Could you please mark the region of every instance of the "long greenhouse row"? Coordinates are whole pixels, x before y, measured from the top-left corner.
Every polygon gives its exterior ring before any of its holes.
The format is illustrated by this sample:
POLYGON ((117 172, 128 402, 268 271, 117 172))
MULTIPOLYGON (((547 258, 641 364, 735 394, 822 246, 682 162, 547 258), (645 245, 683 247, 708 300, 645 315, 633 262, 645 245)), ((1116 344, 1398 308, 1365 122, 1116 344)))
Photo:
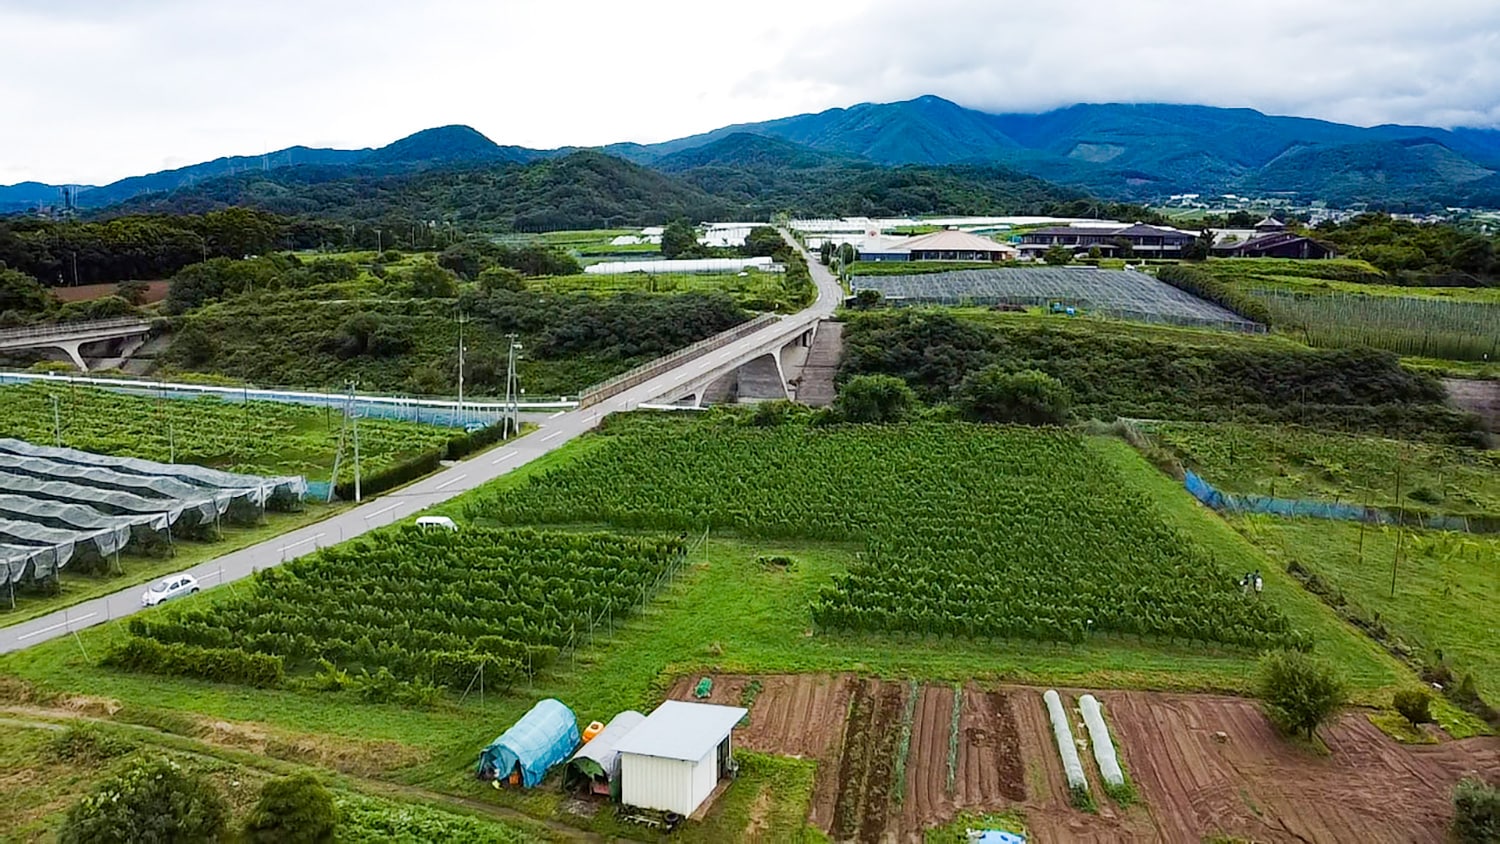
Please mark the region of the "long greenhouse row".
POLYGON ((194 466, 106 456, 70 449, 39 446, 12 439, 0 439, 0 572, 6 583, 46 579, 76 561, 98 561, 119 553, 128 545, 148 546, 171 542, 174 537, 210 534, 221 522, 253 523, 268 509, 287 509, 301 500, 307 488, 302 477, 266 478, 234 474, 194 466))

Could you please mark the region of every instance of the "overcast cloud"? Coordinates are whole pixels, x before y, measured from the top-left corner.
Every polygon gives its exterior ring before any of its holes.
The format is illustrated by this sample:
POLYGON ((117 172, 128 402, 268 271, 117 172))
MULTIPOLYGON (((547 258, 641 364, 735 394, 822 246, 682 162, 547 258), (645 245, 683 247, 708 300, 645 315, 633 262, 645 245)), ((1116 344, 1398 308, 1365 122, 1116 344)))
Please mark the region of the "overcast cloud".
POLYGON ((1233 4, 1195 0, 898 0, 606 3, 518 0, 268 0, 242 4, 176 0, 0 0, 0 184, 26 180, 96 183, 233 154, 254 154, 298 144, 352 148, 381 145, 431 125, 466 122, 500 143, 540 147, 663 140, 722 126, 871 101, 891 101, 932 93, 986 111, 1037 111, 1078 102, 1172 102, 1244 107, 1366 125, 1388 122, 1500 127, 1500 1, 1486 0, 1266 0, 1233 4))

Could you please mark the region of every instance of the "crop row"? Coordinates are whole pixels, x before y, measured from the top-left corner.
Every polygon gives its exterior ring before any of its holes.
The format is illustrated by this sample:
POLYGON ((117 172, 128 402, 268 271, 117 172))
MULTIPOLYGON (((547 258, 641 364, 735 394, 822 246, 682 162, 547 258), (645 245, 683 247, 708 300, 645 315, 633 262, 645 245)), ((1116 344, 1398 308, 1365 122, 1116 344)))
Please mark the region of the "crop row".
POLYGON ((571 463, 533 478, 529 487, 475 500, 468 505, 469 518, 502 524, 595 523, 654 530, 719 530, 754 537, 863 542, 861 563, 821 592, 811 611, 822 627, 851 630, 1080 641, 1095 631, 1253 647, 1289 641, 1296 635, 1272 606, 1243 599, 1232 578, 1207 553, 1167 526, 1148 499, 1133 490, 1079 438, 1069 432, 925 423, 895 428, 862 426, 753 428, 646 418, 610 425, 611 443, 571 463))
POLYGON ((639 610, 673 574, 685 551, 682 539, 482 529, 428 533, 409 526, 372 538, 362 538, 258 574, 250 594, 208 608, 187 610, 162 618, 135 618, 129 628, 136 637, 217 652, 238 651, 270 655, 282 660, 289 675, 330 662, 340 670, 371 673, 384 669, 401 681, 462 689, 484 665, 492 687, 534 672, 602 624, 612 624, 639 610))
MULTIPOLYGON (((321 480, 330 477, 342 425, 340 411, 273 402, 230 402, 209 396, 195 399, 157 398, 86 387, 32 384, 0 387, 0 436, 52 445, 61 433, 61 445, 97 453, 167 462, 191 463, 259 475, 301 474, 321 480)), ((360 421, 361 471, 370 475, 411 455, 445 446, 455 431, 403 421, 365 419, 360 421)), ((352 479, 351 445, 347 442, 341 479, 352 479)))

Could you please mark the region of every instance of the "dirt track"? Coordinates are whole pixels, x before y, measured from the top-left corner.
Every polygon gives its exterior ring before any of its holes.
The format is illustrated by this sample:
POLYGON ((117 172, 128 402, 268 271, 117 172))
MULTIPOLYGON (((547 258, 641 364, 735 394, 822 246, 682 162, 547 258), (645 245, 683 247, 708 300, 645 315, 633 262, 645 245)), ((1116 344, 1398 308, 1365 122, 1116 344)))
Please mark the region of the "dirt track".
MULTIPOLYGON (((1440 842, 1450 814, 1448 790, 1465 772, 1500 770, 1500 739, 1489 737, 1414 747, 1399 745, 1380 733, 1360 712, 1350 712, 1320 733, 1331 753, 1316 757, 1279 737, 1253 701, 1228 697, 1097 690, 1124 767, 1141 795, 1139 804, 1124 809, 1104 794, 1091 751, 1085 743, 1079 750, 1098 808, 1093 814, 1072 808, 1040 688, 963 688, 951 790, 948 778, 954 696, 952 686, 932 685, 918 689, 901 798, 896 800, 893 755, 908 685, 836 675, 761 676, 748 727, 736 731, 735 743, 753 750, 814 758, 820 762, 810 813, 811 822, 840 841, 921 842, 923 830, 952 820, 959 810, 994 811, 1020 808, 1035 842, 1199 841, 1219 833, 1261 842, 1440 842)), ((751 677, 717 676, 710 702, 739 705, 751 677)), ((1075 707, 1080 690, 1061 690, 1071 711, 1075 740, 1088 738, 1075 707)), ((679 681, 669 696, 691 700, 694 677, 679 681)))

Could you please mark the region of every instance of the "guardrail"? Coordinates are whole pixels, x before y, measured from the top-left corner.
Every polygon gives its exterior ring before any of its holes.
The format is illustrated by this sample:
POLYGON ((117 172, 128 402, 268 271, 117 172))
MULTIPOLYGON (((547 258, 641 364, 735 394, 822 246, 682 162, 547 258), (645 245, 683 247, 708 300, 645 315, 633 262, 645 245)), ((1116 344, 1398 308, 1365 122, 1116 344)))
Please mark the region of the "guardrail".
POLYGON ((650 380, 678 363, 699 357, 710 351, 754 333, 762 328, 780 321, 781 317, 767 313, 759 316, 745 323, 677 350, 591 387, 579 394, 579 408, 590 406, 640 384, 650 380))
POLYGON ((34 339, 79 334, 118 328, 137 327, 147 330, 154 323, 150 320, 126 317, 101 320, 51 324, 42 326, 0 330, 0 341, 34 339))

